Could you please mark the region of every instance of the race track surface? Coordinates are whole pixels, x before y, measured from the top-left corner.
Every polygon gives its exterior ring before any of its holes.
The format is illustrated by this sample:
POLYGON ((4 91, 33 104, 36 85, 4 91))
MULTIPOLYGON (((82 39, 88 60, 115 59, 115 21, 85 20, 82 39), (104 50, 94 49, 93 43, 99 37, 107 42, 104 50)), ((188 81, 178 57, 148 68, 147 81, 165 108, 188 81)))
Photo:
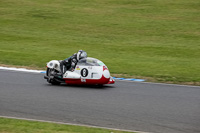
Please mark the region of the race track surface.
POLYGON ((53 86, 47 83, 43 78, 43 74, 39 74, 20 72, 8 71, 0 70, 0 116, 8 116, 44 120, 91 125, 105 127, 131 130, 135 130, 158 133, 200 133, 200 87, 170 85, 133 82, 118 81, 113 85, 107 85, 102 88, 91 86, 69 86, 65 85, 57 86, 53 86))

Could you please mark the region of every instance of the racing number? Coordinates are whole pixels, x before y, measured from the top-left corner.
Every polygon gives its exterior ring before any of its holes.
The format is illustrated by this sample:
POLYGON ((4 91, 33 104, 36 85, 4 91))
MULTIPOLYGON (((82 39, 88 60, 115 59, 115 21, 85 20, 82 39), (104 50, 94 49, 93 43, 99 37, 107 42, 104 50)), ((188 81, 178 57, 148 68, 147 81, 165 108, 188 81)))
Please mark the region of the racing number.
POLYGON ((85 68, 84 67, 81 71, 82 78, 83 77, 87 77, 88 73, 88 70, 85 68))

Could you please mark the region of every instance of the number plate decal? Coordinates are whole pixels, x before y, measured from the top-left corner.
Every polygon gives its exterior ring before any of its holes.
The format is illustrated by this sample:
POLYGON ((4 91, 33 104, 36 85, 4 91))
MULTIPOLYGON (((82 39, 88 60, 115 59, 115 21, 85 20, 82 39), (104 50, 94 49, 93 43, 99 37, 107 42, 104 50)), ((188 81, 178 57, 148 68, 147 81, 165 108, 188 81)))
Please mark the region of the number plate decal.
POLYGON ((85 68, 84 67, 81 71, 81 76, 83 77, 87 77, 88 75, 88 70, 85 68))

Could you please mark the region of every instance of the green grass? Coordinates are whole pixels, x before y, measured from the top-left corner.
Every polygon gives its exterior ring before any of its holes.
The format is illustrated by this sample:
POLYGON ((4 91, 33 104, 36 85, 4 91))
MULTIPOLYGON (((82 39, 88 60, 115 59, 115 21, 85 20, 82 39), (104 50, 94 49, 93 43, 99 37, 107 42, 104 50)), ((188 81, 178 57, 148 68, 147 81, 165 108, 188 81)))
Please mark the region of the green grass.
POLYGON ((200 8, 200 0, 181 0, 177 1, 173 0, 72 0, 59 0, 55 1, 51 0, 0 0, 0 63, 3 64, 25 66, 33 66, 41 68, 45 67, 46 62, 53 59, 64 59, 81 49, 87 51, 89 56, 97 58, 103 61, 109 68, 112 74, 126 74, 130 76, 141 77, 150 77, 156 81, 167 82, 192 82, 200 83, 200 8))
POLYGON ((30 121, 24 120, 8 119, 4 118, 0 118, 0 133, 127 133, 129 132, 122 131, 110 130, 106 129, 94 128, 80 126, 76 126, 59 124, 50 123, 42 122, 30 121))

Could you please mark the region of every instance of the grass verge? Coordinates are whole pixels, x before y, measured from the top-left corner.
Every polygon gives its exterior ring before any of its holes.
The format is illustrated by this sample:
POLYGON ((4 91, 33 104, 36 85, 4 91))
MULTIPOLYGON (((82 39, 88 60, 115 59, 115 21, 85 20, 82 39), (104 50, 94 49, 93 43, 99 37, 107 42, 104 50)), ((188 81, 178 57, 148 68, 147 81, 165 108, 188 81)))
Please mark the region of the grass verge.
POLYGON ((64 59, 80 49, 87 51, 89 56, 97 58, 103 61, 109 68, 111 73, 128 75, 130 77, 148 77, 158 82, 186 83, 197 84, 200 80, 200 29, 200 12, 200 0, 181 0, 177 1, 171 0, 95 0, 72 0, 74 1, 66 0, 49 1, 43 0, 0 0, 0 64, 23 66, 33 66, 41 68, 45 68, 45 63, 53 59, 64 59))
POLYGON ((131 133, 129 132, 123 131, 111 130, 99 128, 94 128, 81 126, 67 125, 51 123, 43 122, 32 121, 22 120, 12 119, 4 118, 0 118, 0 133, 131 133))

